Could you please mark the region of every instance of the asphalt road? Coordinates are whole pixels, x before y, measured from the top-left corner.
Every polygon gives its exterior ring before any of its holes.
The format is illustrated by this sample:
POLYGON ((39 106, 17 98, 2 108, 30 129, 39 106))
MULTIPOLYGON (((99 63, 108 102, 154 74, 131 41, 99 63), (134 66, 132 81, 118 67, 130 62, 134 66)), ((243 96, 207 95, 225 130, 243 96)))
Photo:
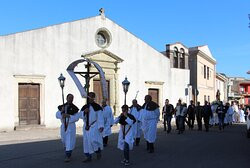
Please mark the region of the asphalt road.
MULTIPOLYGON (((157 140, 155 146, 155 153, 151 154, 147 153, 144 139, 141 143, 139 147, 134 147, 133 151, 130 152, 131 165, 128 167, 159 168, 165 167, 170 168, 237 168, 250 168, 250 140, 246 136, 246 125, 240 125, 227 126, 223 132, 219 131, 217 127, 210 128, 210 132, 191 130, 186 130, 183 134, 179 135, 174 131, 168 135, 160 128, 158 129, 157 140)), ((68 163, 64 163, 64 154, 60 140, 52 140, 37 142, 31 142, 18 144, 4 145, 0 145, 0 168, 56 168, 79 167, 94 168, 102 167, 113 168, 126 167, 120 163, 123 157, 123 152, 117 149, 117 134, 113 134, 109 140, 109 146, 104 149, 101 160, 96 160, 95 154, 93 157, 93 161, 90 163, 84 163, 80 162, 85 158, 82 152, 82 137, 78 135, 76 147, 73 153, 71 162, 68 163)))

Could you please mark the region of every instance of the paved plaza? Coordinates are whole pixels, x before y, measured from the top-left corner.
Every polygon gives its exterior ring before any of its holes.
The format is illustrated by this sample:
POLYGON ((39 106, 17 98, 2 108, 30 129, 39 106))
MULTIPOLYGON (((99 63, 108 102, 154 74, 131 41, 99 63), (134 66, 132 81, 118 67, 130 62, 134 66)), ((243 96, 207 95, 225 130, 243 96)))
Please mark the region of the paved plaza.
MULTIPOLYGON (((151 154, 147 153, 144 140, 143 139, 139 147, 134 147, 130 154, 131 160, 131 165, 128 167, 161 168, 163 167, 172 168, 190 167, 195 168, 236 168, 249 168, 250 164, 250 139, 246 138, 246 124, 238 124, 240 125, 227 126, 223 132, 219 131, 217 127, 211 128, 210 132, 191 130, 186 130, 184 134, 178 135, 176 130, 169 134, 163 131, 161 125, 159 125, 156 144, 155 145, 155 153, 151 154)), ((46 168, 83 167, 90 168, 105 167, 109 168, 124 167, 120 162, 122 159, 122 151, 117 149, 117 135, 116 133, 111 136, 109 141, 109 145, 104 149, 102 159, 97 161, 95 155, 93 157, 93 161, 90 163, 81 163, 84 158, 82 151, 82 140, 81 129, 77 129, 77 140, 76 147, 73 153, 72 159, 70 163, 64 163, 64 155, 61 143, 59 137, 59 129, 34 129, 33 130, 6 132, 8 133, 0 133, 0 168, 46 168), (9 136, 10 141, 7 140, 9 136)), ((115 127, 115 132, 117 132, 117 127, 115 127)))

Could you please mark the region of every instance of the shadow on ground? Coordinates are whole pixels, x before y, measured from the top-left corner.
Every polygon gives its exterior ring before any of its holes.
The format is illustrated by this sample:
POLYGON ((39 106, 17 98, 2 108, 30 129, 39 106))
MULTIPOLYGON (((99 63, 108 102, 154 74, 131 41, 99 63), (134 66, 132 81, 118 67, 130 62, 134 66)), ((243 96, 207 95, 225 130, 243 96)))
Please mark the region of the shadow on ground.
MULTIPOLYGON (((158 130, 157 137, 157 141, 155 145, 155 153, 151 154, 147 153, 145 147, 145 142, 143 139, 140 146, 133 149, 130 154, 132 165, 129 167, 160 168, 164 167, 173 168, 185 167, 200 168, 215 168, 232 167, 249 168, 250 162, 250 139, 246 138, 246 125, 239 125, 227 126, 223 132, 216 127, 211 128, 209 132, 193 130, 186 130, 184 134, 178 135, 176 131, 172 131, 169 135, 160 128, 158 130)), ((7 145, 0 146, 0 168, 30 168, 34 167, 39 168, 85 167, 89 168, 98 167, 125 167, 119 163, 122 159, 122 151, 117 149, 117 134, 113 134, 109 140, 109 146, 104 149, 102 160, 96 160, 94 154, 92 162, 87 164, 81 162, 84 158, 82 151, 82 137, 78 136, 77 138, 76 147, 73 153, 72 160, 70 163, 63 163, 64 155, 61 142, 60 140, 54 140, 28 143, 7 145)))

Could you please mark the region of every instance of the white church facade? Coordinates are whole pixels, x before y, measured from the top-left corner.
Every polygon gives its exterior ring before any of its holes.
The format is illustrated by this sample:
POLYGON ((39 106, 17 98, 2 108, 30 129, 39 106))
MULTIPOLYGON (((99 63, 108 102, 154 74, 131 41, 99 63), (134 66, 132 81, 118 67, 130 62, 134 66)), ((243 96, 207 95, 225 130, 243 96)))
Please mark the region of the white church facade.
MULTIPOLYGON (((116 115, 120 114, 120 108, 124 101, 124 95, 121 82, 127 77, 130 82, 129 89, 127 95, 127 104, 131 106, 131 101, 137 96, 138 103, 143 105, 145 94, 151 94, 156 102, 162 107, 167 97, 174 106, 180 97, 187 103, 190 99, 190 73, 187 60, 183 68, 173 67, 170 57, 166 56, 120 26, 109 19, 103 13, 97 16, 75 21, 50 26, 42 28, 8 35, 0 36, 0 74, 1 78, 0 87, 0 130, 12 130, 17 127, 37 125, 51 128, 60 126, 59 122, 55 117, 55 113, 59 104, 62 104, 61 89, 57 80, 61 72, 66 78, 64 92, 66 94, 71 93, 75 96, 74 103, 80 108, 84 105, 85 101, 81 96, 76 86, 73 81, 67 73, 66 69, 70 63, 83 57, 88 58, 96 62, 103 68, 107 82, 109 99, 109 103, 116 115)), ((97 101, 100 102, 100 86, 99 77, 95 76, 90 82, 90 91, 95 91, 97 94, 97 101)), ((78 125, 83 124, 79 122, 78 125)))

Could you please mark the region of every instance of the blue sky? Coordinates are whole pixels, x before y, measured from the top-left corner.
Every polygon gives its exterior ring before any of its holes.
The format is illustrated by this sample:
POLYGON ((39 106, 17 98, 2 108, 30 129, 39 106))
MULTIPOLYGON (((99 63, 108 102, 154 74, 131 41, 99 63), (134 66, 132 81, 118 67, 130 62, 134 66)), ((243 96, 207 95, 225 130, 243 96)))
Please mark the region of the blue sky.
POLYGON ((250 68, 250 32, 248 14, 250 14, 250 0, 181 0, 0 0, 0 35, 8 34, 47 26, 59 23, 67 22, 98 15, 98 11, 101 7, 105 7, 105 13, 107 17, 126 29, 159 51, 165 51, 165 44, 177 42, 181 42, 188 47, 190 47, 207 44, 217 61, 217 72, 225 73, 228 76, 238 76, 250 78, 246 73, 250 68))

